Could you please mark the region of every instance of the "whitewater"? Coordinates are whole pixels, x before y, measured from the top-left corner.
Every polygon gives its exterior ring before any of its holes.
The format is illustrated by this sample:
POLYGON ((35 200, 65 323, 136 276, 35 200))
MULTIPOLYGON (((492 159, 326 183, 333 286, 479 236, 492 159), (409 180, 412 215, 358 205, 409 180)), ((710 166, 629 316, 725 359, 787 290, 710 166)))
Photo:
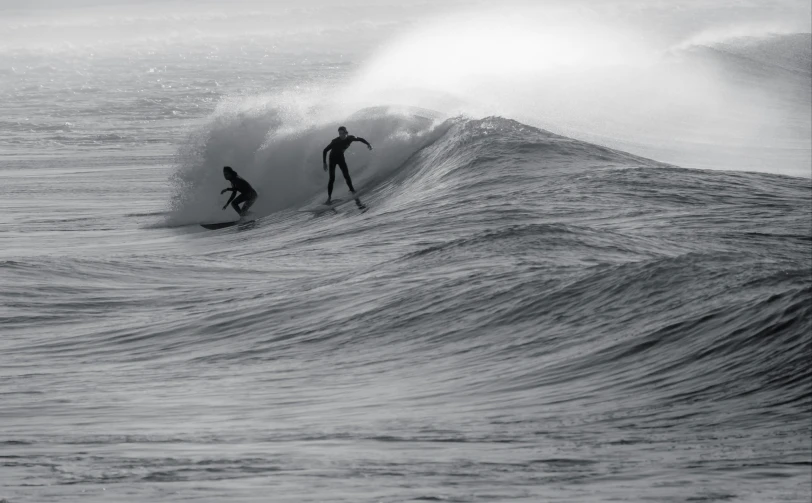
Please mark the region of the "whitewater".
MULTIPOLYGON (((9 18, 17 41, 0 47, 0 503, 121 501, 294 502, 666 501, 807 502, 812 496, 812 188, 810 180, 812 34, 796 30, 682 36, 655 60, 635 54, 636 65, 618 72, 627 39, 605 37, 604 67, 574 56, 577 67, 533 67, 508 58, 498 70, 514 76, 509 82, 477 74, 478 65, 434 39, 447 21, 446 12, 427 23, 411 17, 390 42, 391 21, 376 10, 346 29, 358 52, 329 45, 336 34, 320 25, 296 32, 297 10, 281 15, 287 31, 268 39, 256 36, 258 12, 143 18, 149 26, 180 30, 168 39, 135 39, 119 46, 86 41, 45 49, 32 42, 42 23, 9 18), (327 197, 321 153, 341 125, 374 144, 374 152, 356 143, 345 154, 365 207, 348 204, 328 211, 304 212, 327 197), (253 220, 219 231, 204 230, 199 223, 235 219, 225 205, 223 165, 231 165, 259 191, 253 220), (185 24, 200 30, 225 20, 251 32, 236 40, 181 37, 185 24)), ((139 17, 114 25, 104 16, 89 22, 49 21, 50 30, 127 32, 139 17)), ((457 33, 461 40, 493 17, 472 16, 457 33)), ((523 39, 521 22, 503 34, 511 44, 523 39)), ((349 197, 339 173, 335 196, 349 197)))

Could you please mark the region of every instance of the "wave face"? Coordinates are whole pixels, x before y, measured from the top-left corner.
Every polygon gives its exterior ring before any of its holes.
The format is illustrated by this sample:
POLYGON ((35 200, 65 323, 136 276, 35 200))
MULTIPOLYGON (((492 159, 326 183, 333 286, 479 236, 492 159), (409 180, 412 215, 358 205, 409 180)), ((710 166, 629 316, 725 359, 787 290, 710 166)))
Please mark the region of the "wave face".
MULTIPOLYGON (((259 106, 249 102, 224 107, 191 135, 179 158, 180 163, 173 177, 174 191, 171 204, 173 211, 170 223, 175 225, 222 217, 222 213, 211 205, 212 194, 217 194, 225 182, 222 175, 222 166, 230 164, 239 168, 239 173, 252 182, 261 196, 253 209, 256 213, 265 214, 298 205, 315 197, 324 198, 324 174, 321 170, 323 149, 337 134, 337 123, 313 123, 307 106, 301 111, 291 111, 291 101, 270 100, 259 106)), ((436 112, 376 107, 359 111, 341 122, 350 132, 363 131, 363 137, 374 144, 377 151, 375 156, 359 155, 359 144, 344 155, 353 166, 353 177, 359 186, 374 184, 390 175, 418 150, 441 136, 448 127, 436 112)), ((342 181, 340 170, 337 176, 342 181)))
MULTIPOLYGON (((687 170, 558 135, 501 117, 439 119, 422 113, 367 109, 345 121, 352 131, 377 145, 372 154, 356 146, 347 153, 368 210, 349 205, 316 215, 299 211, 325 195, 318 154, 336 124, 293 124, 273 108, 254 115, 239 113, 218 118, 181 154, 170 224, 181 225, 201 203, 202 195, 226 185, 217 176, 226 151, 241 156, 233 165, 260 189, 257 221, 217 232, 153 227, 118 232, 90 252, 83 243, 89 234, 64 237, 59 249, 3 259, 1 373, 13 379, 3 393, 2 457, 9 501, 40 501, 52 493, 66 499, 87 490, 123 501, 265 501, 272 493, 291 501, 603 501, 620 498, 630 501, 805 501, 809 499, 812 313, 810 180, 758 173, 687 170), (311 152, 295 169, 284 171, 305 150, 311 152)), ((80 224, 83 233, 96 233, 96 221, 80 224)))

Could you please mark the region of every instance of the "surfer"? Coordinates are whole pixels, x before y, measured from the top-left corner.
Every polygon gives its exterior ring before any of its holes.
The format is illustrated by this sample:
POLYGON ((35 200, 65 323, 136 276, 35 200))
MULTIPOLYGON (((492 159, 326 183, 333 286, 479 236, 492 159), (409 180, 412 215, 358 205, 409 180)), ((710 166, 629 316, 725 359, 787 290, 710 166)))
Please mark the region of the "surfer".
POLYGON ((250 207, 253 205, 257 198, 257 193, 249 183, 241 177, 229 166, 223 167, 223 174, 225 179, 231 182, 232 187, 221 190, 221 195, 227 191, 233 191, 227 203, 223 207, 224 211, 230 203, 241 217, 245 215, 250 207), (244 202, 244 204, 241 209, 239 205, 244 202), (236 196, 239 191, 240 195, 236 196))
POLYGON ((348 134, 346 127, 342 126, 338 128, 339 136, 331 141, 331 143, 323 150, 323 166, 325 171, 328 171, 327 152, 330 150, 329 167, 328 197, 325 204, 330 204, 335 178, 335 166, 339 166, 349 189, 351 193, 355 194, 355 190, 352 183, 344 156, 344 152, 355 140, 366 144, 368 149, 372 151, 373 147, 365 139, 348 134))

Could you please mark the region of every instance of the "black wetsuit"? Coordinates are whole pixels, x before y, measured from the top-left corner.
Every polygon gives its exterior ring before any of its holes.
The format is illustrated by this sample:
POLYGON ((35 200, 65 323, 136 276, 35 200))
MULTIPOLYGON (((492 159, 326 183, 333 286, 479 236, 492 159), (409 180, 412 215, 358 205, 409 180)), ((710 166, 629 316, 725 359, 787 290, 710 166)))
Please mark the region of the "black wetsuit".
POLYGON ((326 163, 327 152, 330 151, 329 175, 328 190, 328 198, 332 197, 331 196, 335 179, 335 166, 339 166, 350 191, 355 192, 344 156, 344 151, 350 146, 352 142, 357 141, 364 143, 368 146, 370 145, 365 139, 349 135, 343 139, 340 137, 334 138, 331 142, 323 151, 323 159, 326 163))
POLYGON ((233 193, 230 199, 232 206, 239 215, 243 216, 254 203, 257 198, 257 193, 249 183, 238 175, 235 174, 231 179, 233 193), (241 209, 239 204, 245 202, 241 209), (238 191, 241 194, 235 198, 238 191))

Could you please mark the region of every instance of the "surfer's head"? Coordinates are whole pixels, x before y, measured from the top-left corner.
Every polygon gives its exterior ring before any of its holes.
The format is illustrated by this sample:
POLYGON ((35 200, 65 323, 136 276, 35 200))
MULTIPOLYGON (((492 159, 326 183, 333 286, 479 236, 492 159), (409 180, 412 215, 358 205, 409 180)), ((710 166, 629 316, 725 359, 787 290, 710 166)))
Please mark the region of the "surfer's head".
POLYGON ((339 137, 344 138, 346 138, 348 134, 347 128, 343 126, 342 126, 338 128, 339 137))
POLYGON ((236 175, 236 173, 232 168, 228 166, 224 166, 223 170, 223 174, 225 178, 225 179, 229 180, 236 175))

